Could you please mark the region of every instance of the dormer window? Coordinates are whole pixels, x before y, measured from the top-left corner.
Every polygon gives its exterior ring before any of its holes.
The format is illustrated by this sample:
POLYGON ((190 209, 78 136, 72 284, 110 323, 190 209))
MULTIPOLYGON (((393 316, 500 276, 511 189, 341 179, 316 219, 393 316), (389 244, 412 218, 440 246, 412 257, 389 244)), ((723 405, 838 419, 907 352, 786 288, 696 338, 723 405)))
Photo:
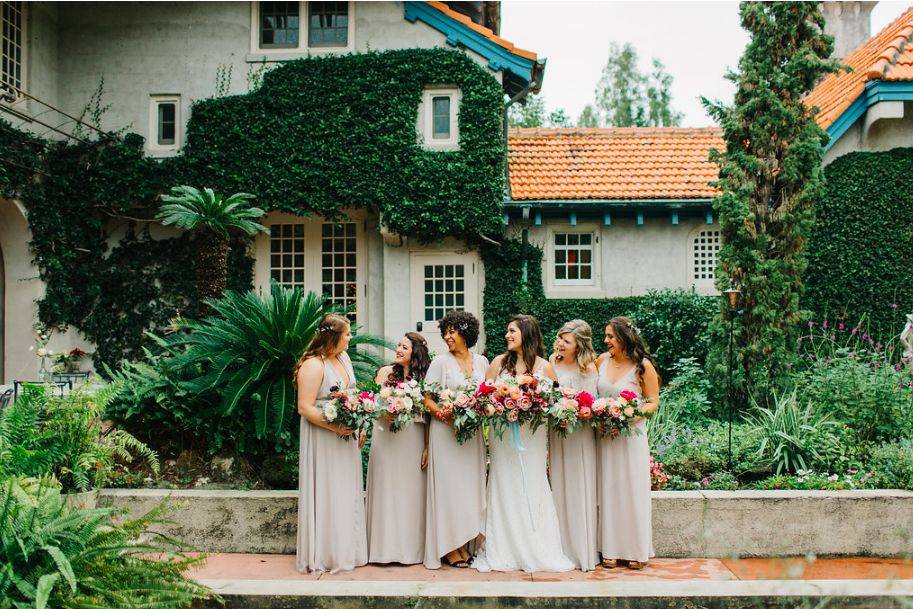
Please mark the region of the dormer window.
POLYGON ((461 95, 459 90, 455 88, 434 88, 426 90, 419 108, 418 126, 420 141, 425 148, 436 150, 457 150, 459 146, 459 131, 458 118, 461 95))

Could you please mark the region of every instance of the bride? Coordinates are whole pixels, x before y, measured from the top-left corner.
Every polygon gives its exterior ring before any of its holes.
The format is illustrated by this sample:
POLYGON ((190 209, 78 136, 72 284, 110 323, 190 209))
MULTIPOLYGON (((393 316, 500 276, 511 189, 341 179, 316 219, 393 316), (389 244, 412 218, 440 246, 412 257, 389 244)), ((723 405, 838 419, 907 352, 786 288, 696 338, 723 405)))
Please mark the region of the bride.
MULTIPOLYGON (((478 571, 566 571, 574 568, 574 564, 563 553, 556 507, 547 478, 547 428, 543 425, 533 432, 524 424, 517 434, 508 429, 501 438, 493 433, 491 441, 484 545, 472 564, 478 571)), ((544 348, 540 329, 536 318, 526 315, 517 315, 509 322, 506 335, 507 352, 495 358, 485 375, 490 381, 501 375, 542 374, 556 381, 556 376, 550 364, 543 358, 544 348)))

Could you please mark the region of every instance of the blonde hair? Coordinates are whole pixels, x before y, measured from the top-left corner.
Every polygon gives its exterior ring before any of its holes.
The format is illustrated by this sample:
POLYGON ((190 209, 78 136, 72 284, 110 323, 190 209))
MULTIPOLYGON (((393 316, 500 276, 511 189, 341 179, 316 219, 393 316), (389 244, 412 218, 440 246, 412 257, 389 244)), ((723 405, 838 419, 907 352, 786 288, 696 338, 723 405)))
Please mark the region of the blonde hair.
POLYGON ((592 331, 592 327, 585 321, 580 319, 576 319, 567 322, 558 330, 553 348, 553 352, 552 357, 553 361, 561 361, 562 357, 557 350, 558 341, 561 335, 569 333, 573 335, 576 348, 576 362, 581 374, 586 374, 591 364, 595 363, 597 355, 593 344, 592 331))
POLYGON ((308 359, 315 357, 327 358, 332 354, 344 333, 348 330, 350 323, 346 317, 335 313, 331 313, 324 316, 320 321, 313 337, 299 359, 295 367, 295 379, 302 364, 308 359))

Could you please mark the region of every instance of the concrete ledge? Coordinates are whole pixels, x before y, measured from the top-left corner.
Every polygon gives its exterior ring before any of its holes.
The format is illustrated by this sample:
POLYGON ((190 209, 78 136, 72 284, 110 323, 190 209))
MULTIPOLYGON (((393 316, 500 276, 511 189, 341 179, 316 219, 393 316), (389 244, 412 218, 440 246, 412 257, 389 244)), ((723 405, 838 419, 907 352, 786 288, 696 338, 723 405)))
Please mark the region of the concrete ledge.
MULTIPOLYGON (((901 557, 913 556, 913 491, 862 490, 858 491, 661 491, 653 493, 654 544, 657 556, 674 558, 791 556, 812 554, 822 556, 870 556, 901 557)), ((180 502, 181 508, 172 515, 173 523, 162 530, 203 551, 217 552, 287 554, 295 551, 297 519, 297 491, 241 491, 126 489, 105 489, 98 503, 125 509, 134 514, 141 514, 166 499, 180 502)))

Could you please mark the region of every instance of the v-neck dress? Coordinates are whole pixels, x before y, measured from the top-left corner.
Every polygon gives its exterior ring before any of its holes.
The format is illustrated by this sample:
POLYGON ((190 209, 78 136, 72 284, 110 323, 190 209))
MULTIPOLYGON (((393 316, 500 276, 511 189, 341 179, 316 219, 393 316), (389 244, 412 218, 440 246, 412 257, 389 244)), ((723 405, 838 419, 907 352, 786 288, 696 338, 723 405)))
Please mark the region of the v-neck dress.
MULTIPOLYGON (((296 565, 298 572, 320 571, 333 573, 350 570, 367 563, 368 555, 361 455, 356 438, 345 440, 328 430, 311 424, 302 416, 300 422, 299 487, 297 548, 296 565)), ((324 360, 324 372, 316 404, 320 408, 329 398, 331 388, 345 386, 344 381, 333 365, 324 360)), ((351 382, 356 378, 347 354, 343 353, 339 357, 351 382)))
MULTIPOLYGON (((635 425, 632 435, 597 439, 598 547, 604 559, 619 559, 645 562, 654 555, 652 544, 652 518, 649 461, 650 453, 645 420, 635 425)), ((616 397, 625 389, 641 394, 635 366, 614 383, 608 380, 608 359, 599 367, 598 390, 599 397, 616 397)))
MULTIPOLYGON (((430 569, 441 568, 441 558, 451 551, 475 540, 484 530, 486 502, 486 463, 484 442, 481 432, 463 444, 458 443, 452 426, 432 417, 429 424, 429 461, 427 471, 426 514, 424 566, 430 569)), ((467 379, 454 356, 448 352, 436 357, 431 363, 425 377, 426 383, 435 383, 445 388, 454 389, 466 385, 477 385, 483 381, 489 362, 484 356, 473 354, 473 374, 467 379)))

